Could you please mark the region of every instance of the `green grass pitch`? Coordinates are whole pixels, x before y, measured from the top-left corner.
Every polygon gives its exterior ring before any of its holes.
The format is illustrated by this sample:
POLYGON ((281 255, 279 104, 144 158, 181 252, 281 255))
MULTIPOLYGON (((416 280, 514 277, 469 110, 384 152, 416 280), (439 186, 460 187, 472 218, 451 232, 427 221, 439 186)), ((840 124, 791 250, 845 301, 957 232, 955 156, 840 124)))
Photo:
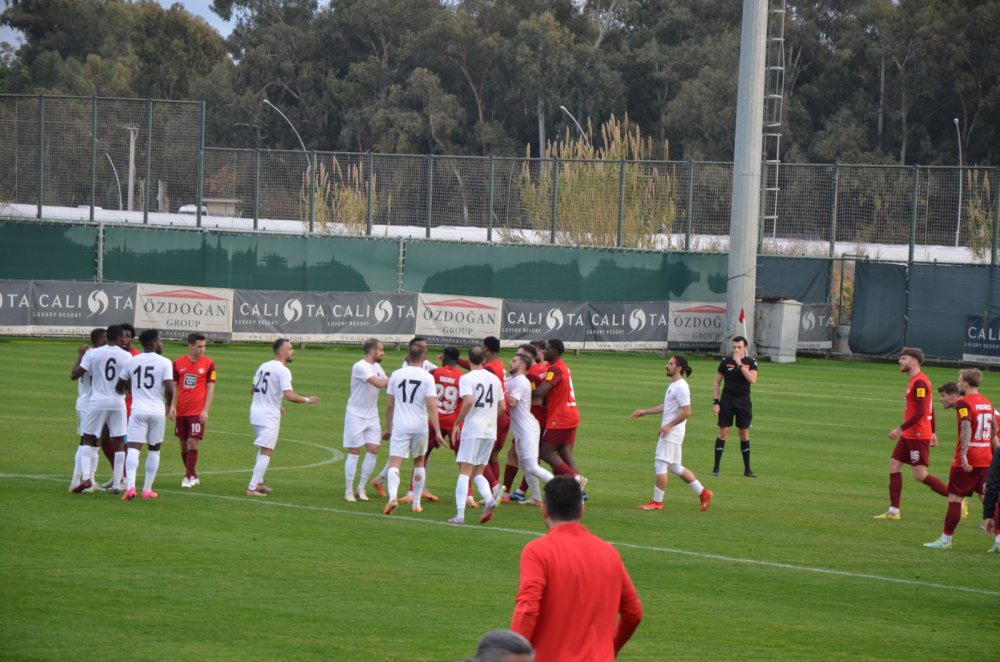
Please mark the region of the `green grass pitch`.
MULTIPOLYGON (((203 484, 194 490, 179 489, 183 466, 169 428, 157 483, 159 500, 123 502, 107 494, 74 495, 67 492, 75 448, 75 384, 67 378, 79 341, 0 339, 0 504, 0 657, 7 659, 129 658, 136 659, 215 659, 458 660, 470 655, 483 632, 510 625, 522 545, 545 530, 537 509, 510 504, 487 525, 447 526, 456 472, 450 451, 432 454, 427 486, 445 499, 416 516, 404 508, 385 518, 380 500, 352 505, 343 501, 342 423, 350 366, 362 354, 357 346, 299 348, 292 367, 296 392, 322 396, 320 406, 287 405, 279 443, 266 479, 274 494, 262 500, 243 497, 255 453, 248 423, 248 391, 255 366, 271 357, 269 346, 210 345, 220 378, 199 464, 203 484)), ((630 421, 630 411, 662 402, 665 359, 654 355, 587 354, 567 357, 582 413, 576 456, 590 483, 584 524, 618 547, 644 602, 645 618, 620 660, 817 659, 997 659, 1000 559, 985 553, 991 542, 979 530, 979 503, 959 528, 951 552, 921 547, 940 533, 946 502, 905 472, 901 522, 873 521, 887 506, 888 430, 901 421, 905 378, 894 365, 803 359, 792 365, 762 364, 754 391, 753 464, 760 478, 745 479, 734 433, 718 478, 710 476, 715 430, 710 404, 715 359, 692 359, 693 416, 688 425, 684 461, 716 495, 709 512, 699 513, 697 497, 672 476, 663 512, 637 510, 651 495, 657 416, 630 421)), ((942 447, 932 452, 932 473, 946 480, 955 438, 954 414, 938 409, 942 447)), ((956 376, 953 368, 929 368, 935 386, 956 376)), ((983 393, 1000 399, 996 373, 987 373, 983 393)), ((388 351, 383 364, 389 372, 401 363, 401 352, 388 351)), ((172 359, 184 352, 184 345, 172 343, 164 351, 172 359)), ((99 478, 110 473, 102 456, 99 478)))

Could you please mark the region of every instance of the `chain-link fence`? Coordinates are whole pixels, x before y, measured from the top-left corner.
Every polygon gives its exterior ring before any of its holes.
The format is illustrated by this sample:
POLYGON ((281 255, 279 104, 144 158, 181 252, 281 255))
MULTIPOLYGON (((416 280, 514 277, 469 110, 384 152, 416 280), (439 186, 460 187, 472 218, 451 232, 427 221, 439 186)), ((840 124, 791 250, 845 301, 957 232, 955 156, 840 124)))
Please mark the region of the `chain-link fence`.
MULTIPOLYGON (((205 148, 203 104, 193 102, 1 95, 0 110, 0 216, 222 226, 234 229, 365 236, 402 236, 512 243, 544 243, 603 247, 724 252, 728 250, 733 169, 731 163, 603 161, 402 155, 205 148)), ((769 212, 759 223, 759 252, 766 254, 823 255, 866 255, 890 259, 996 263, 1000 209, 995 197, 1000 177, 998 168, 779 164, 776 214, 769 212)))

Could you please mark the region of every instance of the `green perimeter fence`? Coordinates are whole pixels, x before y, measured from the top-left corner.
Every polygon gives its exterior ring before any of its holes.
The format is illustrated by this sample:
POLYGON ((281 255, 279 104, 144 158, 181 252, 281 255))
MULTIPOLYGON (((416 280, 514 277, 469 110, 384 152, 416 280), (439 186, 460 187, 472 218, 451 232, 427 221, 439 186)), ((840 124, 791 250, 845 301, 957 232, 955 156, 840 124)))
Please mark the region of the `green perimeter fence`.
MULTIPOLYGON (((68 207, 84 220, 99 221, 107 211, 137 215, 139 222, 151 223, 151 214, 176 214, 186 207, 201 226, 203 214, 246 219, 246 230, 266 229, 265 218, 298 223, 300 233, 383 237, 391 227, 418 228, 429 239, 436 227, 462 228, 472 240, 494 243, 543 243, 579 246, 720 252, 728 247, 732 163, 645 161, 598 161, 237 149, 205 145, 205 111, 202 103, 148 100, 0 95, 0 216, 45 219, 68 207)), ((833 256, 875 245, 908 245, 910 262, 918 247, 944 246, 967 249, 940 257, 940 261, 996 263, 1000 209, 995 200, 1000 174, 997 168, 779 164, 778 177, 777 219, 761 222, 759 249, 764 254, 833 256), (854 249, 838 250, 838 241, 853 244, 854 249)))

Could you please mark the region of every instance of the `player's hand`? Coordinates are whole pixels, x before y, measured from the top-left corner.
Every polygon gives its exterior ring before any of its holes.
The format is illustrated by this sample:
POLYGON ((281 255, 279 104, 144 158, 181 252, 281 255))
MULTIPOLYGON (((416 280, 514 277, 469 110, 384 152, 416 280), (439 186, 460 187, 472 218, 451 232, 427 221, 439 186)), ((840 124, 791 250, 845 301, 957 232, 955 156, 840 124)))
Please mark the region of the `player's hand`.
POLYGON ((78 353, 81 357, 88 351, 89 347, 90 346, 83 344, 85 345, 81 345, 78 349, 78 353))
POLYGON ((440 432, 435 432, 435 438, 438 445, 437 447, 443 446, 445 444, 444 439, 440 432))
POLYGON ((312 396, 308 396, 310 399, 310 404, 319 404, 321 401, 319 396, 313 395, 312 396))
POLYGON ((988 518, 984 520, 984 531, 987 536, 994 536, 996 532, 996 518, 988 518))
POLYGON ((659 433, 661 436, 665 436, 669 434, 670 430, 672 429, 672 425, 668 423, 664 425, 660 428, 659 433))
POLYGON ((206 411, 202 411, 199 415, 199 423, 203 425, 206 423, 209 417, 207 410, 206 411))
POLYGON ((635 409, 630 417, 634 420, 637 419, 645 415, 644 411, 640 409, 635 409))
POLYGON ((281 416, 284 416, 285 414, 285 409, 283 406, 279 406, 279 411, 281 416))
POLYGON ((896 427, 889 431, 888 436, 887 434, 888 439, 895 441, 899 439, 902 433, 901 427, 896 427))
POLYGON ((715 416, 718 416, 720 411, 720 405, 718 404, 713 404, 713 411, 715 416))
POLYGON ((171 406, 169 409, 168 413, 168 417, 173 421, 176 417, 176 407, 171 406))
POLYGON ((382 433, 382 440, 385 441, 389 440, 389 439, 391 435, 391 429, 388 429, 382 433))
POLYGON ((968 473, 972 472, 973 468, 964 457, 962 460, 962 468, 964 472, 968 473))
POLYGON ((931 447, 935 447, 939 445, 938 439, 936 435, 933 432, 929 442, 929 446, 931 447))

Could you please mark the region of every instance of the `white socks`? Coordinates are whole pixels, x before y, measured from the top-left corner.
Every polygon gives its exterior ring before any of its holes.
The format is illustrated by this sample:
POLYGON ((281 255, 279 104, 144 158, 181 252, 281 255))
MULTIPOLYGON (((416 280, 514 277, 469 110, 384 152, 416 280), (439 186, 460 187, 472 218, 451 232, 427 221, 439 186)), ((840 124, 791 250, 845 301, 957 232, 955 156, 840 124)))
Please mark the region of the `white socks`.
POLYGON ((662 502, 664 498, 665 494, 665 490, 662 490, 654 486, 653 493, 653 502, 662 502))
POLYGON ((365 487, 374 470, 377 460, 377 454, 366 452, 361 468, 361 473, 358 490, 364 490, 365 487))
MULTIPOLYGON (((99 462, 100 453, 98 447, 94 446, 85 446, 89 453, 90 462, 89 469, 89 474, 85 472, 82 473, 82 478, 91 480, 92 482, 95 480, 96 472, 99 462)), ((84 464, 81 465, 81 469, 85 466, 86 458, 84 458, 84 464)))
POLYGON ((463 474, 459 474, 457 481, 455 492, 455 500, 457 511, 457 518, 464 519, 464 515, 468 496, 470 477, 463 474))
POLYGON ((486 478, 481 473, 473 479, 473 483, 481 496, 487 503, 493 501, 492 491, 486 478))
MULTIPOLYGON (((160 461, 160 451, 150 451, 147 452, 147 457, 145 465, 145 474, 143 492, 152 491, 153 484, 157 473, 160 461)), ((133 483, 134 485, 134 478, 132 478, 133 483)))
MULTIPOLYGON (((140 449, 128 448, 124 467, 125 471, 125 489, 135 488, 137 470, 139 465, 140 449)), ((116 455, 116 474, 117 472, 117 453, 116 455)))
POLYGON ((248 484, 248 490, 255 490, 258 484, 263 483, 264 477, 270 461, 270 456, 258 452, 250 483, 248 484))
POLYGON ((114 455, 113 482, 112 489, 122 489, 122 482, 125 468, 126 454, 124 451, 117 451, 114 455))
POLYGON ((400 481, 400 474, 399 469, 390 467, 387 474, 387 483, 389 499, 395 501, 398 497, 398 493, 400 481))
POLYGON ((694 492, 699 495, 703 492, 704 488, 701 483, 697 480, 696 480, 688 484, 694 492))
POLYGON ((86 456, 87 466, 89 470, 89 447, 81 444, 77 449, 74 462, 74 469, 70 487, 74 487, 84 480, 86 475, 82 465, 86 456))
MULTIPOLYGON (((345 475, 345 494, 354 492, 354 482, 359 456, 348 452, 344 467, 345 475)), ((365 483, 362 481, 361 486, 363 487, 365 483)))
POLYGON ((418 467, 413 470, 412 480, 414 496, 412 505, 417 508, 421 506, 421 498, 424 490, 426 474, 426 469, 423 467, 418 467))

